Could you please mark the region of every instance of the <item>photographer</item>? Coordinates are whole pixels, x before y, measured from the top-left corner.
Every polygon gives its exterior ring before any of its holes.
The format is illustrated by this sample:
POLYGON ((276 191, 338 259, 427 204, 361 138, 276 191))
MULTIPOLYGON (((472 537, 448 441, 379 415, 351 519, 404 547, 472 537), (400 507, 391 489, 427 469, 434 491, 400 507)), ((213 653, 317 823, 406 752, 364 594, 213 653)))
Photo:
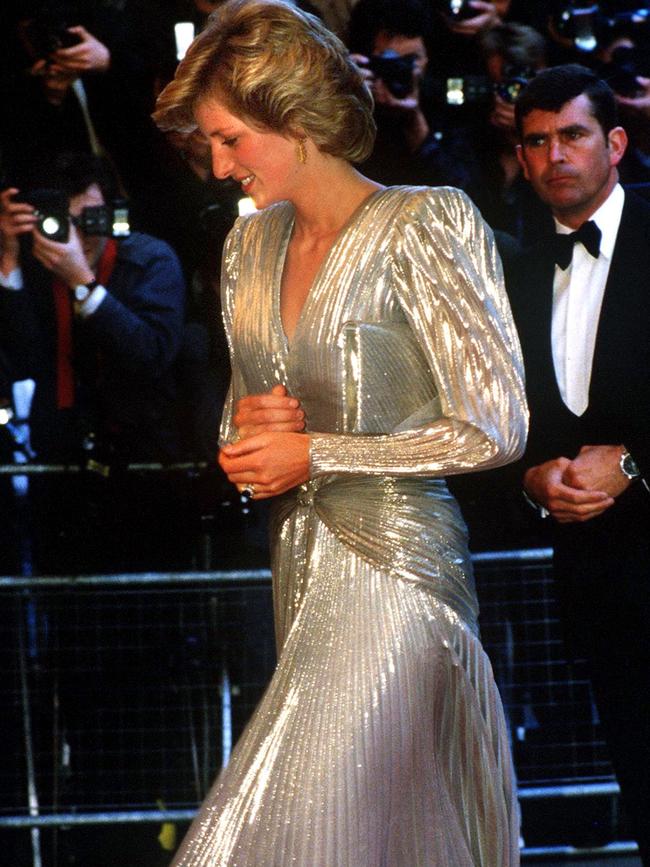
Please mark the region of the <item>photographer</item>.
POLYGON ((124 230, 117 211, 105 206, 112 201, 111 179, 100 160, 84 153, 58 157, 46 174, 52 188, 63 195, 63 212, 36 190, 9 188, 0 193, 0 334, 10 337, 11 368, 16 378, 32 377, 36 385, 30 418, 31 440, 39 461, 79 463, 86 473, 30 479, 30 500, 33 513, 35 570, 76 571, 165 567, 185 556, 181 495, 172 478, 159 475, 142 477, 120 471, 124 464, 136 461, 173 461, 181 456, 177 422, 176 359, 183 336, 184 283, 178 258, 165 243, 144 234, 108 237, 124 230), (45 235, 61 225, 61 241, 45 235), (30 199, 40 204, 37 213, 30 199))
POLYGON ((611 87, 615 95, 621 120, 628 135, 628 146, 619 167, 622 183, 648 185, 650 181, 650 22, 638 23, 623 21, 614 26, 603 30, 597 54, 599 62, 596 71, 611 87))
POLYGON ((546 66, 546 49, 545 40, 538 31, 527 25, 511 22, 499 24, 481 35, 478 41, 479 50, 486 70, 491 91, 485 104, 476 106, 478 120, 473 138, 477 156, 478 170, 467 190, 492 228, 506 232, 525 244, 549 227, 550 217, 548 210, 533 193, 523 177, 515 152, 516 134, 514 115, 514 104, 519 92, 538 71, 546 66))
POLYGON ((118 172, 121 183, 136 204, 146 192, 148 177, 155 172, 148 159, 156 133, 149 116, 153 106, 159 39, 159 17, 152 0, 124 0, 120 4, 91 0, 23 0, 9 5, 3 35, 3 73, 0 81, 3 115, 0 142, 6 177, 12 186, 24 187, 33 167, 56 153, 75 151, 108 156, 118 172))
MULTIPOLYGON (((66 197, 72 222, 81 220, 80 228, 70 221, 67 240, 53 240, 44 233, 47 223, 35 211, 27 192, 21 196, 15 187, 0 193, 0 318, 4 334, 13 335, 12 362, 20 371, 22 379, 29 376, 37 382, 32 417, 32 442, 41 458, 69 459, 78 452, 84 436, 91 433, 127 458, 168 459, 175 456, 176 446, 172 418, 174 396, 170 370, 182 339, 184 286, 178 259, 167 245, 141 233, 115 239, 82 227, 85 209, 103 207, 110 199, 110 180, 100 161, 87 154, 68 154, 59 158, 47 175, 50 185, 66 197)), ((65 224, 67 214, 51 215, 65 224)))
POLYGON ((469 149, 461 130, 444 129, 427 93, 428 87, 426 72, 429 61, 429 44, 433 23, 429 7, 418 0, 409 0, 398 7, 388 0, 359 0, 352 13, 348 43, 354 60, 363 70, 375 98, 375 116, 378 132, 373 153, 363 166, 363 172, 384 184, 413 184, 466 186, 469 176, 465 163, 469 149))

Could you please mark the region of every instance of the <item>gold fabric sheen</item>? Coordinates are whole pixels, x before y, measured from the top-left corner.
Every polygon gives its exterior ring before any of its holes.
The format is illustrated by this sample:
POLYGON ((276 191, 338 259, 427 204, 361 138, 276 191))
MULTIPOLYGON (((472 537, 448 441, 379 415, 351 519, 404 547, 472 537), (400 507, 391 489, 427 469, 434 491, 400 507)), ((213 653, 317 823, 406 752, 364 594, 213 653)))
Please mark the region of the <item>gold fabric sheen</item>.
POLYGON ((289 345, 280 319, 280 280, 293 222, 293 208, 285 202, 238 221, 228 238, 223 265, 223 306, 234 375, 222 425, 222 440, 233 440, 232 406, 243 395, 268 391, 279 382, 302 402, 311 436, 311 481, 275 500, 271 541, 278 667, 261 703, 206 800, 174 862, 175 867, 513 867, 518 863, 518 812, 506 726, 491 668, 477 635, 478 610, 464 522, 443 476, 501 465, 522 455, 527 425, 521 358, 492 237, 470 200, 457 190, 395 187, 373 193, 351 217, 319 270, 289 345))

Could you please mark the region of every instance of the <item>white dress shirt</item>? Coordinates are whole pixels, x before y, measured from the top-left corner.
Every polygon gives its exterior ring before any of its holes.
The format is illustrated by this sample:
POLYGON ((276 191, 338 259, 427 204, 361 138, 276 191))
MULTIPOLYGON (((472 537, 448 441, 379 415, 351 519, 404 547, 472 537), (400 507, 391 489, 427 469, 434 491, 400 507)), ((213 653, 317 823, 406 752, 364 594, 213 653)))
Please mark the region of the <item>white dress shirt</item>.
MULTIPOLYGON (((596 337, 600 313, 613 252, 620 223, 625 195, 621 186, 617 184, 607 199, 591 217, 602 233, 600 252, 597 259, 591 256, 580 242, 574 245, 571 265, 564 271, 556 264, 554 278, 551 338, 554 367, 558 386, 564 403, 576 416, 581 416, 587 408, 596 337)), ((574 231, 555 220, 557 232, 567 234, 574 231)))

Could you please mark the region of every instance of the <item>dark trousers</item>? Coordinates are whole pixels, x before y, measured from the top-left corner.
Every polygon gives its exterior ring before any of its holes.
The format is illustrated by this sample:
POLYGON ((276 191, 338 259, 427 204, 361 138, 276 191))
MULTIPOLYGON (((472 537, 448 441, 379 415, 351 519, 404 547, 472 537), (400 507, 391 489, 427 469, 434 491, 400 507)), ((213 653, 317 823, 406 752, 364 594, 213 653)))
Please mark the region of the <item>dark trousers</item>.
POLYGON ((640 515, 613 514, 604 519, 561 528, 556 538, 554 568, 561 608, 570 648, 577 655, 584 655, 588 661, 595 695, 626 812, 630 819, 644 865, 650 865, 650 823, 647 818, 650 801, 650 533, 638 526, 640 515))

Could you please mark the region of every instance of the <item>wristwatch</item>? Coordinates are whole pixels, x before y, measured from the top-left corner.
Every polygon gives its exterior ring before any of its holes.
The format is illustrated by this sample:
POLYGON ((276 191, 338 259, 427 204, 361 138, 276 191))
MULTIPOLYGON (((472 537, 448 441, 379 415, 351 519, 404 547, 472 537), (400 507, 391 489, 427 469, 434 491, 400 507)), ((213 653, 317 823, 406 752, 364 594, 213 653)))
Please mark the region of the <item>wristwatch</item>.
POLYGON ((640 477, 641 473, 638 466, 629 452, 624 446, 623 451, 621 455, 619 464, 621 471, 630 481, 640 477))
POLYGON ((90 294, 99 284, 97 280, 93 280, 87 283, 75 285, 72 289, 75 300, 80 303, 84 302, 90 294))

